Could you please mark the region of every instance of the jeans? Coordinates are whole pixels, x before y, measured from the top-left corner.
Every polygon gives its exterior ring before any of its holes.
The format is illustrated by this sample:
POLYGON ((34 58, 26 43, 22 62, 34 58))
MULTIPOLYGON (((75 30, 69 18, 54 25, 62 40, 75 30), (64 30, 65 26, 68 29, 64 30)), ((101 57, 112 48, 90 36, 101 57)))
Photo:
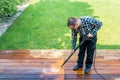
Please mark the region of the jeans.
MULTIPOLYGON (((78 58, 77 62, 78 66, 83 67, 84 60, 85 60, 85 64, 86 68, 91 68, 91 67, 93 63, 94 52, 96 48, 97 36, 92 37, 90 40, 87 40, 81 45, 79 49, 78 58), (85 52, 86 54, 86 60, 84 59, 85 57, 85 52)), ((84 39, 81 37, 80 36, 79 43, 80 45, 80 42, 84 39)))

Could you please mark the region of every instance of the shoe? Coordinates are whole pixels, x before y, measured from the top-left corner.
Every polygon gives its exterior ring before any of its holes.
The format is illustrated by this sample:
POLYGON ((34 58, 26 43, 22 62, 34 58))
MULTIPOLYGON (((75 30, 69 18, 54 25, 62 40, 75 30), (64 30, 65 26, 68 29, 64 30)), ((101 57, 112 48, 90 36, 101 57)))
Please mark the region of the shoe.
POLYGON ((90 72, 90 68, 86 68, 85 70, 85 74, 88 74, 90 72))
POLYGON ((74 72, 75 71, 79 69, 79 68, 83 68, 82 67, 77 65, 73 67, 74 72))

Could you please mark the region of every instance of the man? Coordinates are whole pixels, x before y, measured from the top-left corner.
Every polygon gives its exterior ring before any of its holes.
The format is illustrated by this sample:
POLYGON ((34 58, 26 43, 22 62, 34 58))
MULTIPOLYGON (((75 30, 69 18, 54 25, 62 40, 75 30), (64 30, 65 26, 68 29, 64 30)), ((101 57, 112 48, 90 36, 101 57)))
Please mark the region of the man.
POLYGON ((87 55, 85 63, 85 68, 86 66, 85 70, 85 74, 88 74, 90 71, 90 69, 93 63, 94 52, 96 48, 97 34, 98 30, 101 28, 102 24, 102 22, 92 17, 89 17, 85 16, 83 17, 78 18, 72 17, 68 18, 67 25, 72 31, 72 51, 70 52, 74 52, 76 46, 77 38, 77 34, 81 35, 80 36, 79 40, 79 44, 81 43, 84 37, 90 38, 88 40, 84 41, 84 42, 80 47, 78 55, 77 65, 73 67, 74 72, 75 71, 78 70, 78 69, 83 67, 84 60, 85 54, 86 51, 87 55))

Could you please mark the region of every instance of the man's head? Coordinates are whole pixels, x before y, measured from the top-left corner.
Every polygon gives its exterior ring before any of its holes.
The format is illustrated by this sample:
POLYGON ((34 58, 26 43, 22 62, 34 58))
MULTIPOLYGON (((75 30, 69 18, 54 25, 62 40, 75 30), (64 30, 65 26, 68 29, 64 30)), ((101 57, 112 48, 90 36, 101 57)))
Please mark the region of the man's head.
POLYGON ((73 29, 77 29, 79 27, 78 20, 78 19, 74 17, 69 17, 71 18, 68 18, 67 22, 67 26, 73 30, 73 29))

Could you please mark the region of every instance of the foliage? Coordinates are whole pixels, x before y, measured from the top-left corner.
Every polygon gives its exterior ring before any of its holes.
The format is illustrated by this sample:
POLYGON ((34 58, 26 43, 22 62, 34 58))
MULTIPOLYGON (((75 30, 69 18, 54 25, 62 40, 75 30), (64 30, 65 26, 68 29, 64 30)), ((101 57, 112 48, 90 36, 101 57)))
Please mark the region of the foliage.
POLYGON ((0 18, 4 16, 12 16, 17 10, 17 5, 22 4, 27 0, 0 0, 0 18))
POLYGON ((0 5, 0 15, 3 16, 1 15, 6 16, 11 16, 16 12, 17 8, 16 9, 17 4, 15 0, 1 0, 0 3, 1 7, 0 5))

